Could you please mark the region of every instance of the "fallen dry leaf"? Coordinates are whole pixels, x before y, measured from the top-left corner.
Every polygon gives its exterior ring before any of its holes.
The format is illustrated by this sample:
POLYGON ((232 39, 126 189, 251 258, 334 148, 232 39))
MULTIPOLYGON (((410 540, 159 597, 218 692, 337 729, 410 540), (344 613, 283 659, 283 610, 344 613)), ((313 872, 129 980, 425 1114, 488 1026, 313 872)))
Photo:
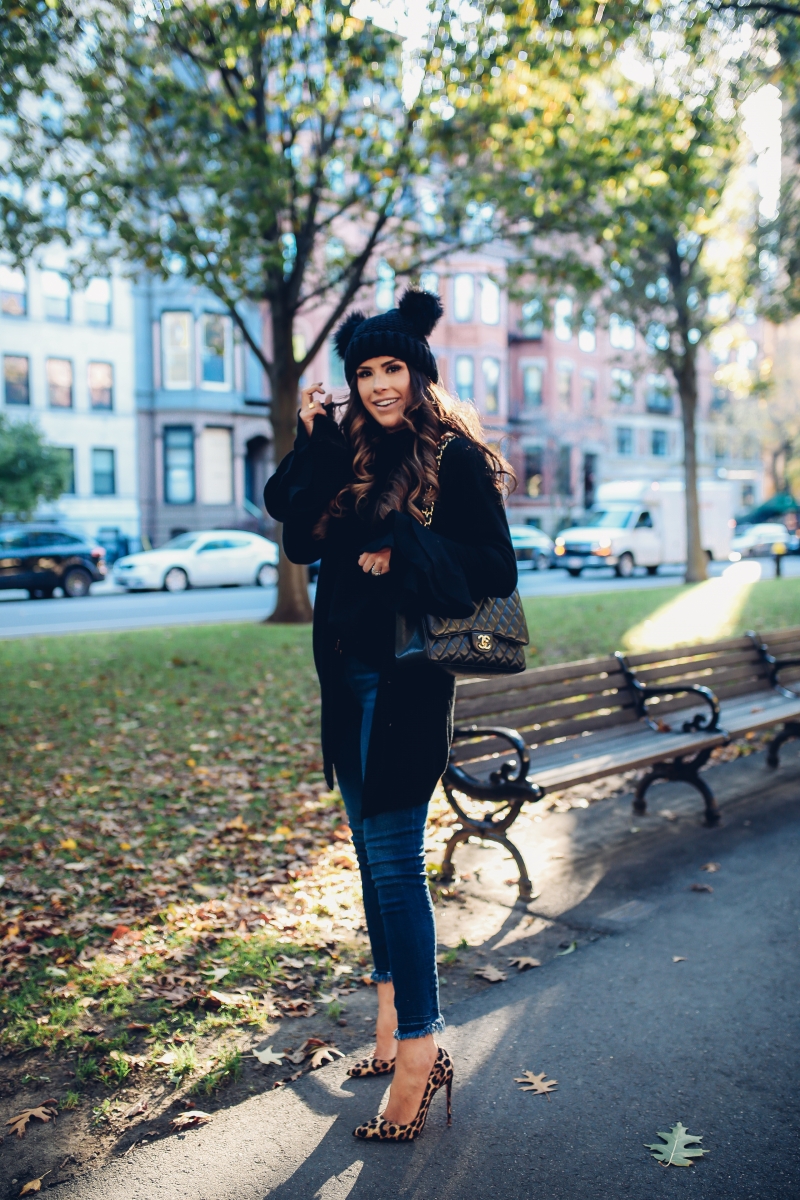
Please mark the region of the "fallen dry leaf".
POLYGON ((148 1102, 146 1098, 142 1098, 128 1110, 124 1113, 126 1119, 130 1119, 147 1111, 148 1106, 148 1102))
POLYGON ((296 1000, 281 1001, 281 1007, 287 1017, 310 1017, 316 1012, 316 1008, 309 1000, 301 999, 294 999, 296 1000))
POLYGON ((706 1154, 707 1151, 695 1145, 703 1139, 690 1134, 679 1121, 669 1132, 658 1131, 657 1136, 663 1139, 665 1143, 645 1144, 645 1148, 651 1151, 655 1159, 665 1167, 672 1165, 687 1167, 693 1165, 692 1160, 706 1154))
POLYGON ((285 1055, 276 1053, 270 1044, 264 1050, 253 1050, 254 1057, 263 1065, 280 1065, 285 1055))
POLYGON ((512 966, 517 966, 518 970, 520 971, 541 966, 541 962, 538 959, 530 957, 520 956, 521 957, 510 958, 508 963, 512 966))
POLYGON ((207 991, 207 997, 215 1001, 221 1005, 232 1007, 240 1007, 250 1004, 251 1000, 249 995, 241 993, 234 993, 211 990, 207 991))
POLYGON ((557 956, 564 956, 573 953, 578 949, 576 941, 572 941, 566 946, 562 943, 563 948, 557 952, 557 956))
POLYGON ((315 1050, 311 1057, 310 1064, 312 1070, 316 1070, 327 1062, 333 1062, 336 1057, 344 1057, 343 1052, 334 1046, 330 1045, 324 1045, 315 1050))
POLYGON ((536 1094, 546 1095, 549 1100, 549 1094, 557 1085, 558 1081, 545 1079, 546 1071, 536 1076, 531 1070, 526 1070, 521 1077, 515 1078, 514 1081, 522 1085, 519 1090, 532 1092, 536 1094))
POLYGON ((171 1066, 176 1060, 176 1053, 173 1051, 167 1051, 154 1061, 158 1065, 171 1066))
POLYGON ((40 1177, 30 1181, 25 1184, 20 1192, 20 1196, 39 1192, 41 1189, 42 1178, 51 1173, 49 1169, 40 1177))
POLYGON ((714 862, 709 862, 702 865, 699 869, 707 872, 712 873, 719 871, 721 867, 721 864, 714 862))
POLYGON ((209 982, 215 984, 221 981, 224 977, 230 973, 230 968, 215 968, 211 970, 209 982))
POLYGON ((665 819, 671 822, 677 820, 678 818, 677 814, 673 811, 669 809, 661 810, 660 815, 665 819))
POLYGON ((181 1129, 206 1123, 212 1119, 211 1115, 199 1110, 190 1110, 173 1118, 171 1122, 172 1126, 176 1129, 181 1129))
POLYGON ((693 883, 690 887, 690 890, 694 892, 707 893, 713 893, 713 887, 708 884, 693 883))
POLYGON ((673 963, 675 963, 687 961, 687 958, 680 956, 673 956, 672 959, 673 963))
POLYGON ((507 980, 507 974, 490 964, 474 972, 475 976, 483 978, 492 983, 499 982, 507 980))
POLYGON ((45 1101, 39 1106, 25 1110, 16 1116, 8 1120, 6 1124, 11 1127, 11 1132, 16 1134, 19 1139, 24 1136, 29 1121, 34 1118, 46 1123, 57 1116, 57 1100, 52 1098, 45 1101))

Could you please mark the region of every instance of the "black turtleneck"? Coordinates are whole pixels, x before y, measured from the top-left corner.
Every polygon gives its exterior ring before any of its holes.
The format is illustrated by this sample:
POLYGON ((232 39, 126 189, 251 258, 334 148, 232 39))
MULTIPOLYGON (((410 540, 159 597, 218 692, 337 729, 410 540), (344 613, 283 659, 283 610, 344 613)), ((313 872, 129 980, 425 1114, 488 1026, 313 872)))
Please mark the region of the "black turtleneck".
POLYGON ((374 471, 375 484, 368 507, 360 513, 350 512, 329 524, 329 534, 337 543, 340 564, 332 597, 329 620, 334 625, 342 651, 377 669, 384 667, 393 659, 397 590, 396 586, 397 573, 390 570, 378 577, 364 571, 357 563, 366 546, 385 535, 389 542, 392 517, 380 521, 374 515, 379 499, 386 491, 392 475, 413 448, 413 432, 404 429, 394 433, 379 430, 376 448, 374 471))

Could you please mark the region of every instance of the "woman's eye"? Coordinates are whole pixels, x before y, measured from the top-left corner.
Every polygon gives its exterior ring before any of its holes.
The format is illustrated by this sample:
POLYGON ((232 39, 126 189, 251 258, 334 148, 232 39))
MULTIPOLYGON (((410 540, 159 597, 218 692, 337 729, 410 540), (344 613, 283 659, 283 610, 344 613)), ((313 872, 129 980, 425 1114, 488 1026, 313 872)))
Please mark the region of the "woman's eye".
POLYGON ((387 368, 387 373, 394 373, 401 369, 399 367, 398 365, 392 365, 387 368))

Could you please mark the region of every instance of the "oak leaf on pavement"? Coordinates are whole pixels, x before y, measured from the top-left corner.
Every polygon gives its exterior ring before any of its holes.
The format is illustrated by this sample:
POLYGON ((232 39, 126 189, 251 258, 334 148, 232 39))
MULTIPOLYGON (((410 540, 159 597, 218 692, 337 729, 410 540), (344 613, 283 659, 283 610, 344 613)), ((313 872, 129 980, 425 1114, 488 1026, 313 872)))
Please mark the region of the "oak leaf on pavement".
POLYGON ((211 1115, 200 1110, 190 1110, 173 1118, 171 1123, 174 1128, 179 1129, 195 1126, 206 1123, 211 1120, 211 1115))
POLYGON ((549 1098, 549 1093, 556 1088, 558 1081, 551 1079, 546 1079, 546 1072, 543 1072, 538 1075, 529 1070, 525 1070, 522 1077, 515 1078, 514 1081, 522 1085, 520 1090, 545 1095, 549 1098))
POLYGON ((5 1122, 20 1139, 24 1136, 29 1121, 34 1118, 46 1123, 57 1116, 57 1099, 48 1099, 38 1106, 26 1110, 5 1122))
POLYGON ((483 978, 492 983, 505 981, 508 975, 491 964, 487 964, 486 966, 474 972, 475 976, 483 978))
POLYGON ((314 1051, 310 1060, 311 1069, 315 1070, 321 1067, 327 1062, 333 1062, 336 1057, 343 1057, 343 1052, 332 1045, 323 1045, 314 1051))
POLYGON ((263 1065, 280 1065, 285 1055, 276 1053, 273 1049, 272 1045, 268 1045, 264 1050, 253 1050, 254 1057, 263 1065))
POLYGON ((708 1152, 697 1145, 703 1139, 690 1134, 682 1122, 677 1122, 669 1132, 658 1131, 657 1136, 664 1139, 663 1143, 645 1144, 645 1148, 650 1150, 654 1158, 665 1167, 672 1165, 687 1167, 693 1165, 693 1160, 708 1152))

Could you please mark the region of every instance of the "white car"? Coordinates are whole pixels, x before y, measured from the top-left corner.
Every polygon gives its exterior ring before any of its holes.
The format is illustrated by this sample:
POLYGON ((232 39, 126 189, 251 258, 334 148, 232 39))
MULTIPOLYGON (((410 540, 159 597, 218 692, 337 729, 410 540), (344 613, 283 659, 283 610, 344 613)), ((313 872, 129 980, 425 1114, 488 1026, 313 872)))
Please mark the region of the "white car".
POLYGON ((114 564, 113 576, 116 583, 130 590, 163 590, 180 593, 188 588, 256 584, 266 588, 277 581, 278 545, 259 535, 238 530, 212 530, 183 533, 159 548, 123 557, 114 564))
POLYGON ((546 570, 550 568, 554 544, 548 536, 535 526, 525 525, 510 525, 509 530, 518 563, 529 562, 531 570, 546 570))
POLYGON ((769 557, 774 553, 773 546, 777 544, 783 544, 787 552, 794 552, 797 545, 797 537, 789 532, 782 523, 771 522, 752 525, 737 530, 731 542, 731 551, 729 556, 732 562, 745 557, 769 557))

